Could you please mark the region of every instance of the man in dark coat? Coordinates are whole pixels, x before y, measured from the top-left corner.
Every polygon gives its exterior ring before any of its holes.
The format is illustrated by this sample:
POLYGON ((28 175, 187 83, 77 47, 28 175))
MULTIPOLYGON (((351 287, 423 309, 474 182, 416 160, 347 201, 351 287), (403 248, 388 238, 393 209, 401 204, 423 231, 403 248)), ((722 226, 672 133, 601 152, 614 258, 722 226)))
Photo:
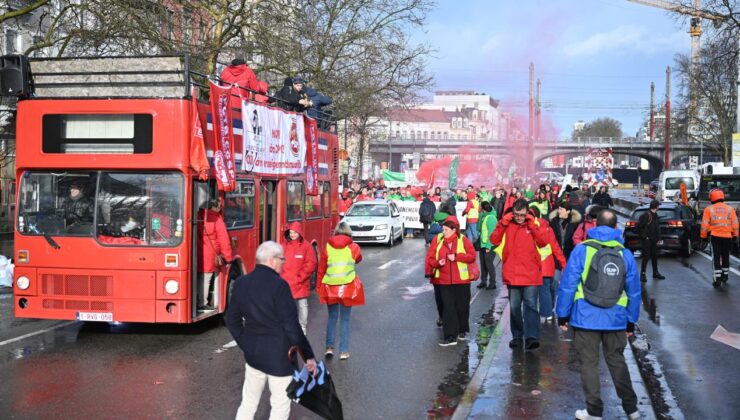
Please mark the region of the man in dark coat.
POLYGON ((301 77, 285 78, 283 87, 276 95, 277 105, 289 111, 302 112, 313 105, 312 104, 304 89, 305 82, 301 77))
POLYGON ((573 241, 573 236, 577 227, 582 219, 581 213, 571 207, 570 203, 566 201, 562 201, 555 210, 551 211, 549 216, 550 220, 550 226, 552 227, 555 237, 567 260, 575 245, 573 241))
POLYGON ((592 203, 601 206, 605 208, 609 208, 613 206, 613 201, 607 190, 605 186, 601 186, 596 194, 593 196, 592 203))
POLYGON ((63 201, 62 205, 65 215, 65 221, 68 226, 76 223, 93 223, 93 213, 94 205, 93 200, 85 195, 85 189, 86 183, 78 180, 71 183, 69 187, 69 196, 63 201))
POLYGON ((423 199, 420 205, 419 213, 420 219, 421 224, 422 222, 424 236, 427 244, 431 244, 431 239, 428 234, 429 228, 432 222, 434 222, 434 215, 436 212, 436 207, 429 197, 428 193, 424 192, 423 195, 423 199))
POLYGON ((646 271, 648 259, 652 262, 653 279, 661 280, 666 278, 658 271, 657 255, 658 251, 658 243, 660 239, 660 233, 659 218, 657 214, 660 202, 656 200, 652 200, 650 204, 650 209, 642 214, 638 220, 636 231, 640 238, 642 243, 642 255, 641 274, 640 281, 647 282, 646 271))
POLYGON ((290 401, 285 391, 291 382, 294 368, 288 359, 288 351, 293 346, 297 346, 302 352, 305 359, 305 366, 309 372, 314 372, 316 363, 312 349, 300 326, 295 304, 288 283, 278 275, 286 261, 282 246, 272 240, 261 244, 256 251, 256 267, 252 273, 236 279, 226 314, 226 326, 245 355, 245 379, 242 394, 242 401, 236 416, 237 419, 252 419, 257 409, 265 382, 269 384, 270 392, 271 418, 288 419, 290 410, 290 401))

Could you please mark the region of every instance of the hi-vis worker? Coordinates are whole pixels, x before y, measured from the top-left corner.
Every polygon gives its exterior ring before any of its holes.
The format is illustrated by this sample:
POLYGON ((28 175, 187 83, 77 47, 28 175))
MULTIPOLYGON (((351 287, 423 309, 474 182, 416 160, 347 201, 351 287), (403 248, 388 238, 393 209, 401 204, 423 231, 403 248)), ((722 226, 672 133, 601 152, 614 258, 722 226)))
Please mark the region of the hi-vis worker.
POLYGON ((456 345, 458 340, 464 340, 466 335, 469 331, 470 283, 478 278, 479 272, 476 262, 476 253, 472 243, 459 232, 459 224, 455 216, 448 216, 442 224, 442 233, 435 236, 426 254, 425 273, 432 273, 432 283, 439 286, 442 302, 442 318, 443 338, 439 343, 440 347, 456 345))
POLYGON ((317 291, 321 303, 327 304, 328 310, 328 318, 326 332, 326 346, 325 357, 330 358, 334 356, 334 347, 337 319, 339 319, 340 329, 339 351, 341 360, 349 359, 350 318, 352 306, 364 305, 364 291, 356 271, 356 265, 360 263, 362 259, 360 247, 352 241, 352 232, 347 222, 340 222, 335 229, 334 234, 328 241, 319 261, 317 291), (353 293, 356 289, 358 293, 353 293))
POLYGON ((737 216, 735 210, 724 203, 724 194, 722 190, 718 189, 713 189, 709 195, 711 203, 713 204, 704 209, 701 226, 701 239, 706 240, 710 235, 714 262, 713 285, 716 289, 723 283, 727 282, 729 275, 729 257, 733 239, 737 240, 739 232, 737 216))
POLYGON ((468 200, 467 205, 462 214, 466 217, 466 230, 465 235, 473 244, 478 240, 478 229, 477 225, 479 217, 480 208, 480 201, 474 192, 470 192, 466 195, 468 200))

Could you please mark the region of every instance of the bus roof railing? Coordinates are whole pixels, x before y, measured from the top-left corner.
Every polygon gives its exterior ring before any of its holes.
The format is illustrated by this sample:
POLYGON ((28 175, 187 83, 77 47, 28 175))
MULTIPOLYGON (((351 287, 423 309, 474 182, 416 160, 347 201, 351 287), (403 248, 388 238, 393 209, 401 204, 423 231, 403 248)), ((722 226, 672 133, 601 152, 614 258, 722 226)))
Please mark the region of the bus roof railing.
POLYGON ((86 97, 128 98, 139 97, 166 98, 180 98, 190 95, 189 57, 185 55, 167 56, 84 57, 54 58, 34 58, 30 60, 35 89, 35 98, 71 98, 86 97))

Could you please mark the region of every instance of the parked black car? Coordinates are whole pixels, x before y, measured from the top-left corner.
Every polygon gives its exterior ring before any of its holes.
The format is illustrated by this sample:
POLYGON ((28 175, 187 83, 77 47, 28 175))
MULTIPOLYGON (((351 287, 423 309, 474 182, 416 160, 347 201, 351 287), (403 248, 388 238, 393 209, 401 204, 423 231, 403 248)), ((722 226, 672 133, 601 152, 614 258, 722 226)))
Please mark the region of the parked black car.
MULTIPOLYGON (((697 220, 695 213, 690 207, 676 202, 662 202, 657 213, 659 220, 661 240, 658 244, 658 249, 673 251, 679 251, 685 256, 690 256, 693 251, 699 249, 700 243, 700 220, 697 220)), ((635 209, 625 227, 624 231, 625 247, 633 251, 642 249, 642 242, 636 231, 636 227, 640 216, 649 210, 649 205, 644 205, 635 209)))

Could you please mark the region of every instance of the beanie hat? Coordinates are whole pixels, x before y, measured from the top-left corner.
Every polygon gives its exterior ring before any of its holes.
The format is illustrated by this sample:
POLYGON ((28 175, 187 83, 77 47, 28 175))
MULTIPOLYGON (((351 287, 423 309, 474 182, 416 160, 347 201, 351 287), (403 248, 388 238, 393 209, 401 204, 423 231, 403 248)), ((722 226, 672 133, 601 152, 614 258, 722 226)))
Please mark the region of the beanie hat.
POLYGON ((434 214, 434 221, 440 223, 444 222, 449 216, 449 213, 439 211, 434 214))
POLYGON ((449 216, 443 221, 442 225, 447 227, 451 229, 454 229, 459 231, 460 226, 458 221, 456 217, 454 216, 449 216))

